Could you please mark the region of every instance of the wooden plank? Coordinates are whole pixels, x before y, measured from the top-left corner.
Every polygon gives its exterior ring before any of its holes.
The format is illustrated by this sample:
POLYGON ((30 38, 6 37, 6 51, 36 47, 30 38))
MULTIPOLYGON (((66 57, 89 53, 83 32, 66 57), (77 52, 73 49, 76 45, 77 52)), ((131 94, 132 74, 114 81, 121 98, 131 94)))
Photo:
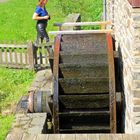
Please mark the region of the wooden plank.
POLYGON ((27 65, 28 64, 28 60, 27 49, 25 49, 25 54, 24 52, 25 56, 25 64, 27 65))
POLYGON ((60 101, 63 106, 67 109, 78 109, 82 108, 89 109, 94 109, 109 108, 109 95, 107 94, 102 94, 94 95, 90 94, 92 95, 60 95, 59 98, 60 101), (78 105, 77 103, 78 101, 78 105))
POLYGON ((49 134, 49 136, 47 140, 61 140, 61 134, 49 134))
POLYGON ((9 63, 12 63, 12 48, 9 48, 10 61, 9 63))
POLYGON ((23 136, 23 133, 18 130, 19 131, 16 131, 12 132, 7 135, 6 140, 21 140, 23 136))
POLYGON ((112 33, 113 30, 109 29, 111 30, 72 30, 58 31, 50 31, 49 34, 56 35, 61 34, 65 35, 63 34, 88 34, 101 33, 112 33))
POLYGON ((140 140, 140 134, 138 135, 137 133, 136 138, 137 136, 137 140, 140 140))
POLYGON ((8 49, 4 48, 4 52, 5 62, 7 65, 7 59, 8 61, 7 56, 7 50, 8 49))
POLYGON ((110 21, 106 21, 102 22, 71 22, 59 23, 55 23, 54 26, 63 26, 61 27, 66 26, 81 26, 94 25, 101 25, 112 24, 112 22, 110 21))
POLYGON ((30 69, 34 69, 34 60, 33 51, 34 47, 32 42, 30 42, 28 46, 27 50, 29 62, 30 67, 29 65, 30 69))
POLYGON ((99 134, 88 134, 87 138, 88 136, 88 140, 99 140, 99 134))
POLYGON ((77 136, 74 134, 62 134, 61 136, 61 140, 76 140, 75 137, 77 136))
POLYGON ((45 64, 48 64, 48 60, 49 56, 47 49, 47 46, 45 46, 44 49, 45 60, 45 64))
POLYGON ((76 136, 76 140, 88 140, 88 135, 86 134, 75 134, 76 136))
POLYGON ((126 135, 122 135, 122 140, 138 140, 136 135, 132 134, 124 134, 126 135))
POLYGON ((43 46, 39 47, 39 53, 40 63, 41 65, 43 61, 41 60, 43 59, 42 56, 43 56, 42 51, 42 47, 43 46))
POLYGON ((0 48, 27 48, 27 45, 21 45, 9 44, 0 44, 0 48))
MULTIPOLYGON (((103 134, 99 134, 99 140, 109 140, 109 135, 108 134, 104 134, 103 136, 103 134)), ((113 139, 112 138, 112 140, 113 140, 113 139)))
POLYGON ((18 59, 17 54, 17 50, 18 49, 14 48, 14 54, 15 60, 15 64, 18 65, 18 59))
POLYGON ((71 94, 75 94, 79 93, 77 94, 98 93, 107 93, 109 92, 109 88, 108 83, 109 85, 109 79, 107 78, 68 78, 62 79, 63 78, 59 79, 59 84, 61 88, 60 88, 62 93, 69 94, 69 93, 71 94))
POLYGON ((118 135, 114 134, 109 134, 110 140, 122 140, 122 134, 116 134, 118 135))
POLYGON ((49 135, 47 134, 38 134, 35 140, 48 140, 49 135))
POLYGON ((24 132, 22 139, 23 140, 36 140, 37 135, 33 134, 25 134, 24 132))
POLYGON ((19 52, 20 56, 20 65, 23 65, 23 61, 22 54, 22 48, 19 48, 20 54, 19 52))

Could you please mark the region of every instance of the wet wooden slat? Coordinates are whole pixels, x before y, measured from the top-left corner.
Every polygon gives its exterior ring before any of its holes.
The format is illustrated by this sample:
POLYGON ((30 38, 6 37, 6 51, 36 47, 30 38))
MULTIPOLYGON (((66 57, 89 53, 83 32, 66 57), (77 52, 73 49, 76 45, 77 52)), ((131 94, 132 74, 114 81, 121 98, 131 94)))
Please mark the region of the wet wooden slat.
POLYGON ((105 93, 109 92, 109 88, 108 83, 109 85, 109 79, 107 78, 68 78, 62 79, 64 78, 60 79, 59 78, 59 82, 61 89, 60 87, 60 92, 62 92, 66 94, 73 94, 78 93, 82 94, 89 93, 105 93))
POLYGON ((88 109, 91 108, 89 109, 97 108, 95 109, 99 108, 97 109, 102 108, 108 108, 109 106, 109 95, 105 94, 101 95, 103 94, 99 95, 63 95, 59 96, 60 101, 62 105, 66 108, 73 109, 84 108, 88 109), (78 101, 78 105, 77 103, 78 101))

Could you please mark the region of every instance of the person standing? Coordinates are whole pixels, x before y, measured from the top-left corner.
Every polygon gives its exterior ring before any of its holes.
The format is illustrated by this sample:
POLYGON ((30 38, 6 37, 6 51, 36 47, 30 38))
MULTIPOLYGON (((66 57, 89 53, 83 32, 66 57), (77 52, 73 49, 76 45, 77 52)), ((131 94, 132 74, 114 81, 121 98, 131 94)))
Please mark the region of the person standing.
POLYGON ((49 19, 50 19, 50 17, 45 7, 48 1, 49 0, 39 0, 39 1, 36 8, 32 18, 34 19, 32 20, 37 20, 36 26, 37 34, 36 45, 38 46, 40 39, 42 43, 43 40, 44 38, 47 44, 50 40, 49 39, 48 33, 46 31, 47 24, 49 19))

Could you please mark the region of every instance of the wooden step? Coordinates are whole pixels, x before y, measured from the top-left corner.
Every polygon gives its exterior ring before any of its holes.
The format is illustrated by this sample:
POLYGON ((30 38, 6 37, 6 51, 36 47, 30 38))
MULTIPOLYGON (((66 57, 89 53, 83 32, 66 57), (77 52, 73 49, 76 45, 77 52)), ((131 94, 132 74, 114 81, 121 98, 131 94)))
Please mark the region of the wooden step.
POLYGON ((77 64, 82 63, 89 63, 100 62, 108 64, 108 58, 107 54, 96 54, 96 51, 94 54, 90 52, 89 53, 82 51, 84 52, 76 52, 78 53, 74 52, 68 52, 70 53, 64 52, 60 52, 60 63, 71 63, 75 64, 79 63, 77 64))
POLYGON ((63 35, 62 38, 62 42, 66 43, 67 44, 76 44, 78 46, 86 46, 84 47, 91 46, 89 47, 97 46, 99 43, 101 46, 105 46, 106 44, 106 34, 101 34, 95 33, 93 34, 85 34, 87 35, 83 34, 79 35, 80 34, 75 35, 77 34, 73 35, 63 35))
POLYGON ((79 53, 77 52, 83 53, 87 52, 88 53, 92 53, 103 54, 107 54, 107 50, 105 46, 104 48, 105 44, 102 46, 100 45, 102 44, 92 44, 96 46, 86 46, 86 45, 85 43, 83 47, 82 44, 80 47, 79 44, 73 44, 75 43, 71 44, 67 44, 62 42, 61 45, 61 49, 60 50, 64 52, 62 53, 67 53, 65 52, 70 53, 74 53, 72 52, 79 53))
POLYGON ((96 109, 94 110, 99 109, 107 109, 108 111, 109 107, 109 94, 101 94, 97 95, 59 95, 60 113, 62 108, 62 110, 65 109, 81 109, 85 110, 83 109, 87 110, 87 111, 92 109, 92 110, 96 109))
POLYGON ((98 111, 70 111, 72 110, 68 111, 69 110, 62 112, 57 113, 61 116, 80 116, 85 115, 94 116, 99 115, 97 116, 102 115, 110 115, 110 111, 106 110, 98 111))
POLYGON ((105 63, 99 63, 99 62, 97 63, 93 62, 95 63, 91 63, 73 64, 75 63, 71 64, 66 63, 64 64, 59 64, 59 70, 60 68, 59 72, 60 78, 71 78, 74 77, 72 78, 76 77, 78 78, 82 77, 86 78, 91 77, 97 78, 102 77, 108 77, 108 65, 105 63))
POLYGON ((64 129, 60 128, 60 133, 110 133, 110 126, 73 126, 70 128, 62 128, 64 129))
POLYGON ((87 93, 85 94, 90 93, 105 93, 109 92, 109 79, 107 78, 64 78, 66 79, 60 78, 59 81, 59 93, 64 94, 80 94, 78 93, 82 94, 87 93))
POLYGON ((61 122, 65 124, 70 123, 70 124, 73 123, 78 125, 79 124, 86 124, 84 125, 91 124, 89 125, 93 124, 91 125, 104 124, 109 125, 110 117, 110 112, 108 111, 74 111, 70 112, 63 112, 59 113, 59 118, 61 122))

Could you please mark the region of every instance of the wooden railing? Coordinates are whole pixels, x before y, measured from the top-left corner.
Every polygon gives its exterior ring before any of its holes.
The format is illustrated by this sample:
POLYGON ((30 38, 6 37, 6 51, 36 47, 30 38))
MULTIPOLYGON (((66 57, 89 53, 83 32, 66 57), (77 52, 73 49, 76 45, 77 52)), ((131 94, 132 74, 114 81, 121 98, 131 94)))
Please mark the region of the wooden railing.
POLYGON ((40 69, 50 67, 49 60, 50 62, 53 56, 49 56, 51 55, 48 53, 47 47, 44 43, 44 46, 43 44, 41 45, 37 46, 39 47, 33 46, 34 50, 33 49, 34 53, 34 68, 36 69, 40 69))
POLYGON ((30 60, 30 56, 31 50, 30 46, 25 45, 21 45, 7 44, 0 44, 0 65, 2 66, 14 68, 32 68, 31 62, 30 60))
POLYGON ((21 45, 5 44, 0 44, 0 66, 8 67, 9 68, 20 68, 31 69, 40 68, 44 68, 48 66, 49 66, 49 57, 46 46, 44 45, 37 47, 34 46, 32 42, 28 43, 30 44, 25 45, 21 45))
POLYGON ((110 29, 106 29, 107 24, 108 25, 110 25, 113 23, 110 21, 104 21, 102 22, 76 22, 60 23, 55 23, 55 26, 57 26, 61 29, 63 27, 72 27, 70 26, 74 27, 73 26, 77 27, 78 25, 78 27, 83 26, 90 26, 97 25, 101 26, 101 29, 99 30, 66 30, 60 31, 62 30, 58 31, 52 31, 48 33, 55 35, 60 34, 82 34, 97 33, 110 33, 113 31, 110 29))

